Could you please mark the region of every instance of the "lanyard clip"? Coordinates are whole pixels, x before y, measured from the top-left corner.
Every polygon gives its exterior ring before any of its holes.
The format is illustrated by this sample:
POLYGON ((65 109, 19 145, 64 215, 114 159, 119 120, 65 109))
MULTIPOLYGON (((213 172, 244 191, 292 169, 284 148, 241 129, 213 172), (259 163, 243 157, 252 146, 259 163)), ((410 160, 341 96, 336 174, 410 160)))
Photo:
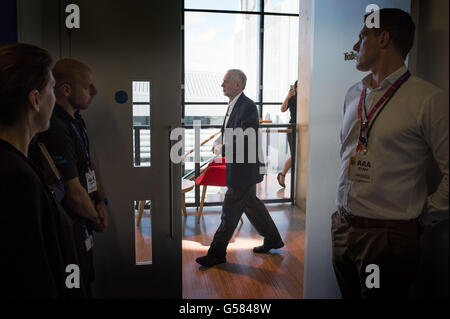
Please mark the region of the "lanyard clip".
POLYGON ((362 129, 365 130, 367 128, 368 124, 367 118, 366 120, 363 120, 361 124, 362 125, 362 129))
POLYGON ((361 144, 365 146, 366 148, 368 143, 368 142, 366 137, 362 137, 362 135, 359 140, 360 140, 361 144))

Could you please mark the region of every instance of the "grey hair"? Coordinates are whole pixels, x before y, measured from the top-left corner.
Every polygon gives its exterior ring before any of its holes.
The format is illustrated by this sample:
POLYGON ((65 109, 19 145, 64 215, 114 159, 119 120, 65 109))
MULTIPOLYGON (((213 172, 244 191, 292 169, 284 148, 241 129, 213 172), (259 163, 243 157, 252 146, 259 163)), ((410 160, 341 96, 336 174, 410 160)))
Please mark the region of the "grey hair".
POLYGON ((244 90, 246 86, 247 78, 243 71, 242 71, 238 69, 231 69, 227 71, 230 73, 230 74, 233 80, 239 82, 241 85, 242 90, 244 90))

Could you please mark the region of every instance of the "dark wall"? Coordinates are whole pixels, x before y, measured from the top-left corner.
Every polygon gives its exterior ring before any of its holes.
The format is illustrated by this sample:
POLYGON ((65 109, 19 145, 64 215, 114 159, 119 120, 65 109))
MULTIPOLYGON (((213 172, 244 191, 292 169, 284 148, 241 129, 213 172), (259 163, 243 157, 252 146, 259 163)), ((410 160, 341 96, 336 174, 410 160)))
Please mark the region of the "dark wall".
MULTIPOLYGON (((417 33, 417 75, 443 89, 448 94, 449 86, 449 1, 437 0, 414 0, 413 3, 416 15, 417 33)), ((449 215, 448 210, 436 213, 424 215, 423 220, 425 226, 421 241, 421 257, 417 277, 412 289, 412 298, 431 298, 440 299, 449 297, 449 215)), ((428 185, 430 193, 435 192, 442 178, 438 165, 433 161, 428 170, 428 185)))
POLYGON ((0 3, 0 45, 8 44, 17 42, 17 9, 16 0, 2 0, 0 3))

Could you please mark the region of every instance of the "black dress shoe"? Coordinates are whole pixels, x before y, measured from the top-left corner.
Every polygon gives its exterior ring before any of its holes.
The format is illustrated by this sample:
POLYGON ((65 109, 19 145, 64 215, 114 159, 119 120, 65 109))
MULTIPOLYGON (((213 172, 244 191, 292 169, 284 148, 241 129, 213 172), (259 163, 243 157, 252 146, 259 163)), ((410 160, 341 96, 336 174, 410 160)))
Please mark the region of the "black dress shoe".
POLYGON ((213 256, 207 255, 206 256, 200 257, 196 259, 196 262, 201 265, 205 267, 210 267, 214 266, 218 264, 226 263, 226 258, 218 258, 213 256))
POLYGON ((275 244, 269 245, 264 245, 256 247, 253 248, 253 252, 258 253, 267 253, 272 249, 278 249, 283 247, 284 245, 285 244, 281 241, 275 244))

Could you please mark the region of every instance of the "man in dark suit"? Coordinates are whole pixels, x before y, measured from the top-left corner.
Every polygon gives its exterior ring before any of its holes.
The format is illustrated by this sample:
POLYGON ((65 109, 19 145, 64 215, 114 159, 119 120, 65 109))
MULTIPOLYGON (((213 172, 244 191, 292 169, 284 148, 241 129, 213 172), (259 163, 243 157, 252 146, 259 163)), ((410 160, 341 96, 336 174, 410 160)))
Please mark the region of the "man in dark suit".
POLYGON ((222 153, 226 158, 226 182, 228 189, 225 195, 220 225, 215 234, 207 255, 196 259, 197 263, 208 268, 226 262, 226 249, 243 212, 245 212, 250 222, 264 239, 264 244, 253 249, 254 253, 267 253, 271 249, 277 249, 285 246, 277 229, 264 204, 256 197, 256 185, 263 180, 263 176, 260 172, 260 163, 258 159, 258 135, 259 121, 257 109, 255 103, 243 94, 246 84, 246 76, 241 70, 229 70, 225 75, 222 86, 224 93, 229 99, 229 108, 222 129, 222 143, 214 146, 215 153, 222 153))

